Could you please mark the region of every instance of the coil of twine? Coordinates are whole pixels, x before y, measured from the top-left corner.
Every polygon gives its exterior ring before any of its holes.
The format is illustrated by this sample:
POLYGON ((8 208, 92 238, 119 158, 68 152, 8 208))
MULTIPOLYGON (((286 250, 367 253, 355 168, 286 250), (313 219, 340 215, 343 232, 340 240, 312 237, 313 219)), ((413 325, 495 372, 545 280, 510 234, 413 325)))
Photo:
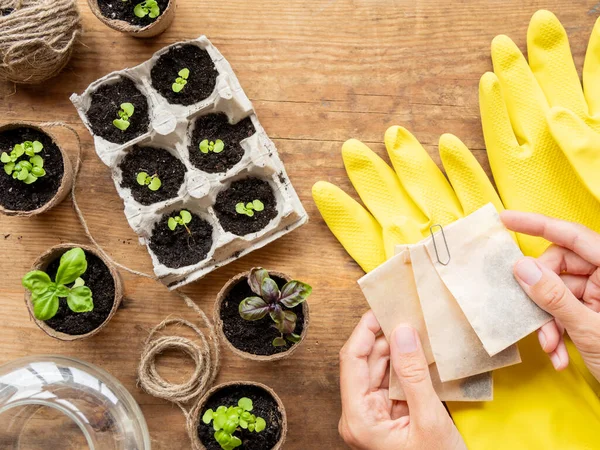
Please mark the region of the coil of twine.
POLYGON ((76 38, 81 32, 81 19, 75 0, 0 0, 0 79, 23 84, 34 84, 42 82, 57 75, 65 67, 71 56, 76 38))

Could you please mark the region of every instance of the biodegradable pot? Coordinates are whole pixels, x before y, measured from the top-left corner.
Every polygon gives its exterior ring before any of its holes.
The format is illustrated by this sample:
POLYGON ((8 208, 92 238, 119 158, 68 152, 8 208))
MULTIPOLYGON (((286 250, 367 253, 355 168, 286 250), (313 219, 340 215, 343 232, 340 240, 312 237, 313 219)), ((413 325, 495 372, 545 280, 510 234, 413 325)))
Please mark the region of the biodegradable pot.
POLYGON ((26 122, 15 122, 0 126, 0 133, 5 131, 23 127, 34 129, 49 136, 59 149, 63 162, 63 175, 58 189, 54 196, 47 202, 38 208, 33 210, 24 211, 7 209, 0 205, 0 213, 8 216, 29 217, 44 213, 63 201, 70 192, 73 182, 73 170, 72 165, 66 153, 53 134, 42 127, 26 122))
POLYGON ((68 243, 58 245, 52 247, 36 259, 31 270, 40 270, 44 271, 50 263, 59 258, 67 251, 76 247, 82 248, 86 252, 94 255, 100 259, 108 268, 114 282, 114 287, 115 291, 113 304, 110 313, 103 323, 93 330, 85 334, 77 335, 73 335, 57 331, 49 326, 43 321, 39 320, 34 316, 33 307, 31 300, 31 292, 25 289, 25 301, 30 315, 40 329, 53 338, 64 341, 71 341, 83 339, 90 337, 98 333, 110 320, 114 315, 120 305, 123 295, 122 283, 120 276, 113 263, 108 260, 99 252, 95 248, 85 245, 68 243))
POLYGON ((88 0, 88 4, 92 12, 99 20, 112 29, 125 33, 138 38, 147 38, 159 35, 165 31, 170 25, 174 18, 176 6, 176 0, 170 0, 168 6, 158 18, 150 24, 145 26, 137 26, 123 20, 111 19, 104 16, 99 8, 97 0, 88 0))
POLYGON ((263 450, 278 450, 282 448, 287 436, 288 425, 286 412, 283 403, 277 394, 269 387, 260 383, 248 381, 237 381, 219 384, 208 391, 194 406, 190 412, 187 423, 188 431, 192 444, 193 450, 206 450, 206 448, 199 438, 197 428, 200 422, 205 406, 211 397, 217 392, 227 387, 236 386, 242 387, 246 386, 259 388, 265 391, 274 399, 277 404, 279 413, 281 414, 281 435, 277 443, 270 449, 263 450))
MULTIPOLYGON (((277 361, 291 356, 305 339, 309 327, 310 317, 308 302, 304 301, 301 305, 304 316, 304 326, 301 335, 300 341, 291 346, 286 351, 269 355, 258 355, 241 350, 233 345, 226 336, 223 330, 223 321, 221 318, 221 306, 231 290, 240 282, 247 282, 250 271, 239 274, 230 279, 224 286, 219 293, 216 300, 213 313, 213 320, 215 324, 218 336, 232 352, 243 358, 254 361, 277 361)), ((293 279, 287 274, 268 270, 269 275, 284 279, 287 283, 293 279)))

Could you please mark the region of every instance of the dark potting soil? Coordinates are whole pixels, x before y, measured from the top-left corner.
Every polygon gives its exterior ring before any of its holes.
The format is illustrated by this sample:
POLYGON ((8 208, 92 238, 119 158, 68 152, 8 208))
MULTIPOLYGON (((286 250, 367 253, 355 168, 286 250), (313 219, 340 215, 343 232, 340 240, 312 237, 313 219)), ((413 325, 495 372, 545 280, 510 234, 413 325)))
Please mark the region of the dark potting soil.
POLYGON ((230 187, 218 193, 214 209, 224 230, 228 231, 240 236, 259 231, 268 225, 271 220, 277 216, 276 200, 271 186, 267 181, 256 178, 247 178, 232 183, 230 187), (254 216, 250 217, 244 214, 238 214, 236 211, 236 205, 242 201, 245 205, 257 199, 264 204, 264 210, 259 212, 255 212, 254 216))
POLYGON ((151 70, 151 79, 153 88, 155 89, 172 104, 191 105, 207 98, 214 90, 218 72, 207 51, 191 44, 172 47, 167 53, 161 55, 151 70), (185 68, 189 69, 189 76, 183 89, 177 93, 172 90, 172 85, 179 76, 178 73, 185 68))
POLYGON ((143 0, 97 0, 98 6, 103 16, 109 19, 116 20, 122 20, 136 26, 144 27, 158 20, 168 6, 170 0, 156 0, 160 9, 160 15, 156 18, 150 18, 148 15, 142 18, 137 17, 134 13, 134 9, 137 4, 143 2, 143 0))
POLYGON ((149 147, 141 147, 135 146, 124 158, 119 167, 122 172, 123 179, 121 183, 121 187, 131 189, 132 196, 138 202, 144 205, 148 205, 176 197, 179 189, 184 181, 186 170, 185 165, 175 156, 165 149, 149 147), (136 182, 137 176, 139 172, 145 172, 150 176, 156 174, 161 181, 161 187, 156 191, 150 190, 147 185, 141 185, 136 182))
POLYGON ((220 406, 237 406, 239 399, 246 397, 252 400, 253 404, 252 414, 265 420, 267 425, 265 429, 258 433, 240 429, 233 434, 241 439, 242 445, 238 448, 242 450, 270 450, 276 445, 281 436, 283 419, 276 402, 269 392, 257 386, 247 385, 234 385, 224 387, 216 392, 209 398, 200 414, 200 420, 197 427, 198 437, 207 450, 222 450, 219 444, 214 437, 214 430, 212 422, 207 426, 201 419, 205 411, 209 409, 215 410, 220 406))
POLYGON ((174 211, 173 213, 164 215, 161 220, 154 225, 149 245, 161 263, 170 268, 178 268, 195 264, 199 262, 205 258, 211 248, 213 239, 212 234, 213 229, 210 223, 193 213, 191 222, 187 224, 190 234, 184 226, 179 225, 173 231, 168 228, 168 221, 169 217, 178 215, 180 211, 174 211))
POLYGON ((94 133, 113 143, 123 144, 147 132, 149 123, 148 101, 132 80, 122 76, 119 82, 111 84, 102 84, 91 96, 91 104, 86 114, 89 122, 94 133), (134 105, 134 114, 129 118, 130 125, 124 132, 113 125, 113 120, 119 118, 118 113, 122 103, 130 103, 134 105))
MULTIPOLYGON (((248 285, 247 279, 242 279, 232 288, 221 304, 220 317, 223 322, 223 331, 227 339, 237 348, 243 351, 257 355, 272 355, 286 351, 295 344, 288 342, 286 347, 274 347, 271 342, 280 335, 269 315, 257 321, 248 321, 242 318, 239 313, 239 305, 244 299, 255 295, 248 285)), ((304 314, 301 304, 291 309, 297 316, 295 333, 300 335, 304 328, 304 314)), ((273 277, 280 289, 286 284, 286 280, 277 277, 273 277)))
MULTIPOLYGON (((27 127, 22 127, 0 132, 0 153, 5 152, 10 153, 16 145, 28 141, 38 141, 42 143, 44 148, 39 154, 43 159, 46 174, 33 183, 28 185, 21 181, 13 178, 4 171, 4 164, 0 162, 0 204, 6 209, 20 211, 29 211, 34 210, 42 206, 52 199, 59 189, 64 171, 64 163, 59 148, 49 135, 35 129, 27 127)), ((18 161, 30 159, 26 155, 22 155, 18 161)))
POLYGON ((209 173, 216 173, 225 172, 239 162, 242 158, 244 154, 244 150, 240 144, 241 141, 253 135, 256 131, 249 117, 242 120, 236 124, 232 125, 230 124, 226 115, 222 113, 199 116, 194 123, 194 127, 188 150, 192 164, 199 169, 209 173), (219 139, 224 143, 224 148, 222 152, 218 153, 210 152, 205 154, 200 151, 199 144, 206 139, 213 142, 219 139))
MULTIPOLYGON (((86 272, 80 277, 85 281, 85 285, 91 289, 94 308, 91 312, 78 313, 74 312, 68 307, 66 298, 60 298, 58 312, 52 319, 45 321, 45 324, 57 331, 72 335, 80 335, 88 333, 96 329, 107 319, 114 304, 115 288, 114 281, 108 268, 101 259, 92 254, 85 252, 88 266, 86 272)), ((48 265, 45 271, 54 281, 61 259, 57 258, 48 265)))

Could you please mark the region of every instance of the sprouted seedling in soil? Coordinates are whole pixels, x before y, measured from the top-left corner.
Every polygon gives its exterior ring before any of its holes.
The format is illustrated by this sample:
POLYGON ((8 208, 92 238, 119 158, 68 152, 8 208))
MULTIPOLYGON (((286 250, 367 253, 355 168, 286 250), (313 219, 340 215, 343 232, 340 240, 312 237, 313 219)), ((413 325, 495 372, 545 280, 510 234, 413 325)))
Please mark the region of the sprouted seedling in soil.
POLYGON ((178 93, 182 91, 184 87, 187 83, 190 73, 189 69, 185 68, 183 68, 178 72, 178 76, 175 81, 172 85, 172 90, 176 93, 178 93))
POLYGON ((205 139, 200 142, 199 147, 201 152, 205 154, 212 152, 217 154, 222 152, 224 149, 224 144, 222 140, 218 139, 215 141, 210 141, 205 139))
POLYGON ((299 342, 300 336, 294 333, 296 326, 297 317, 295 313, 285 308, 293 308, 305 301, 312 291, 312 287, 307 284, 294 280, 287 282, 280 291, 276 282, 269 277, 268 271, 262 268, 253 268, 248 277, 248 283, 251 289, 257 296, 248 297, 239 303, 239 313, 242 318, 249 321, 259 320, 269 314, 274 323, 275 328, 282 334, 271 342, 275 347, 286 346, 286 340, 293 344, 299 342))
POLYGON ((259 200, 257 199, 252 202, 245 204, 242 202, 236 204, 236 212, 241 215, 245 215, 249 217, 253 217, 255 212, 260 212, 264 210, 264 204, 259 200))
POLYGON ((0 155, 0 160, 4 165, 4 169, 5 173, 27 184, 32 184, 39 178, 45 176, 46 172, 43 167, 44 161, 42 157, 38 155, 44 148, 42 143, 38 141, 27 141, 16 145, 10 153, 4 152, 0 155), (24 159, 18 160, 24 155, 29 156, 29 160, 24 159))
POLYGON ((142 186, 146 185, 152 191, 156 191, 161 188, 162 183, 157 173, 151 176, 145 172, 139 172, 136 179, 137 183, 142 186))
POLYGON ((147 0, 138 4, 134 8, 134 13, 138 18, 142 18, 148 16, 153 19, 158 17, 160 14, 160 9, 156 0, 147 0))
POLYGON ((130 117, 134 114, 135 109, 133 104, 129 103, 122 103, 118 112, 119 119, 115 119, 113 122, 113 125, 120 130, 124 131, 128 129, 130 125, 130 120, 129 122, 130 117))
POLYGON ((242 445, 242 440, 233 434, 244 429, 253 432, 259 433, 266 428, 266 422, 262 417, 257 417, 250 412, 253 410, 253 403, 251 399, 244 397, 238 401, 238 407, 221 405, 215 411, 208 409, 204 414, 202 418, 203 423, 209 425, 212 421, 215 432, 214 437, 223 450, 232 450, 242 445))
POLYGON ((63 254, 53 283, 48 274, 40 270, 31 271, 22 278, 22 285, 31 292, 31 299, 34 309, 34 315, 38 320, 47 321, 56 315, 59 305, 59 298, 66 298, 68 307, 74 312, 79 313, 92 311, 94 307, 92 296, 92 292, 81 277, 87 271, 87 263, 85 252, 80 248, 73 248, 63 254), (72 283, 71 287, 66 286, 72 283))
POLYGON ((181 210, 178 216, 169 217, 168 222, 168 226, 171 231, 175 231, 178 226, 183 226, 190 235, 191 237, 191 232, 187 226, 187 224, 191 222, 193 216, 186 210, 181 210))

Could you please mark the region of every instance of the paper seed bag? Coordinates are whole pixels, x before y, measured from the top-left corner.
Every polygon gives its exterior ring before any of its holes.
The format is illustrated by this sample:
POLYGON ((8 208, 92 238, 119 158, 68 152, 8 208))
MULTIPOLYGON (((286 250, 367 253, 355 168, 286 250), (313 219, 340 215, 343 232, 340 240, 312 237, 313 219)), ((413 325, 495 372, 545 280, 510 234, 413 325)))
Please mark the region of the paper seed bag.
POLYGON ((513 276, 513 265, 524 256, 502 223, 498 214, 491 203, 465 217, 443 228, 443 234, 438 232, 425 242, 429 256, 443 282, 454 297, 489 355, 493 356, 506 349, 551 320, 551 316, 537 306, 524 292, 513 276), (449 256, 447 265, 440 264, 438 256, 443 263, 446 255, 446 248, 449 256))
MULTIPOLYGON (((397 325, 402 324, 410 325, 418 332, 427 361, 430 366, 430 372, 435 389, 442 401, 483 401, 492 399, 492 379, 491 374, 480 375, 463 380, 459 380, 448 383, 442 383, 435 367, 433 355, 415 284, 408 250, 404 250, 357 281, 381 326, 385 337, 389 340, 392 332, 397 325)), ((391 399, 400 400, 405 400, 404 394, 393 369, 391 367, 389 395, 391 399)))

